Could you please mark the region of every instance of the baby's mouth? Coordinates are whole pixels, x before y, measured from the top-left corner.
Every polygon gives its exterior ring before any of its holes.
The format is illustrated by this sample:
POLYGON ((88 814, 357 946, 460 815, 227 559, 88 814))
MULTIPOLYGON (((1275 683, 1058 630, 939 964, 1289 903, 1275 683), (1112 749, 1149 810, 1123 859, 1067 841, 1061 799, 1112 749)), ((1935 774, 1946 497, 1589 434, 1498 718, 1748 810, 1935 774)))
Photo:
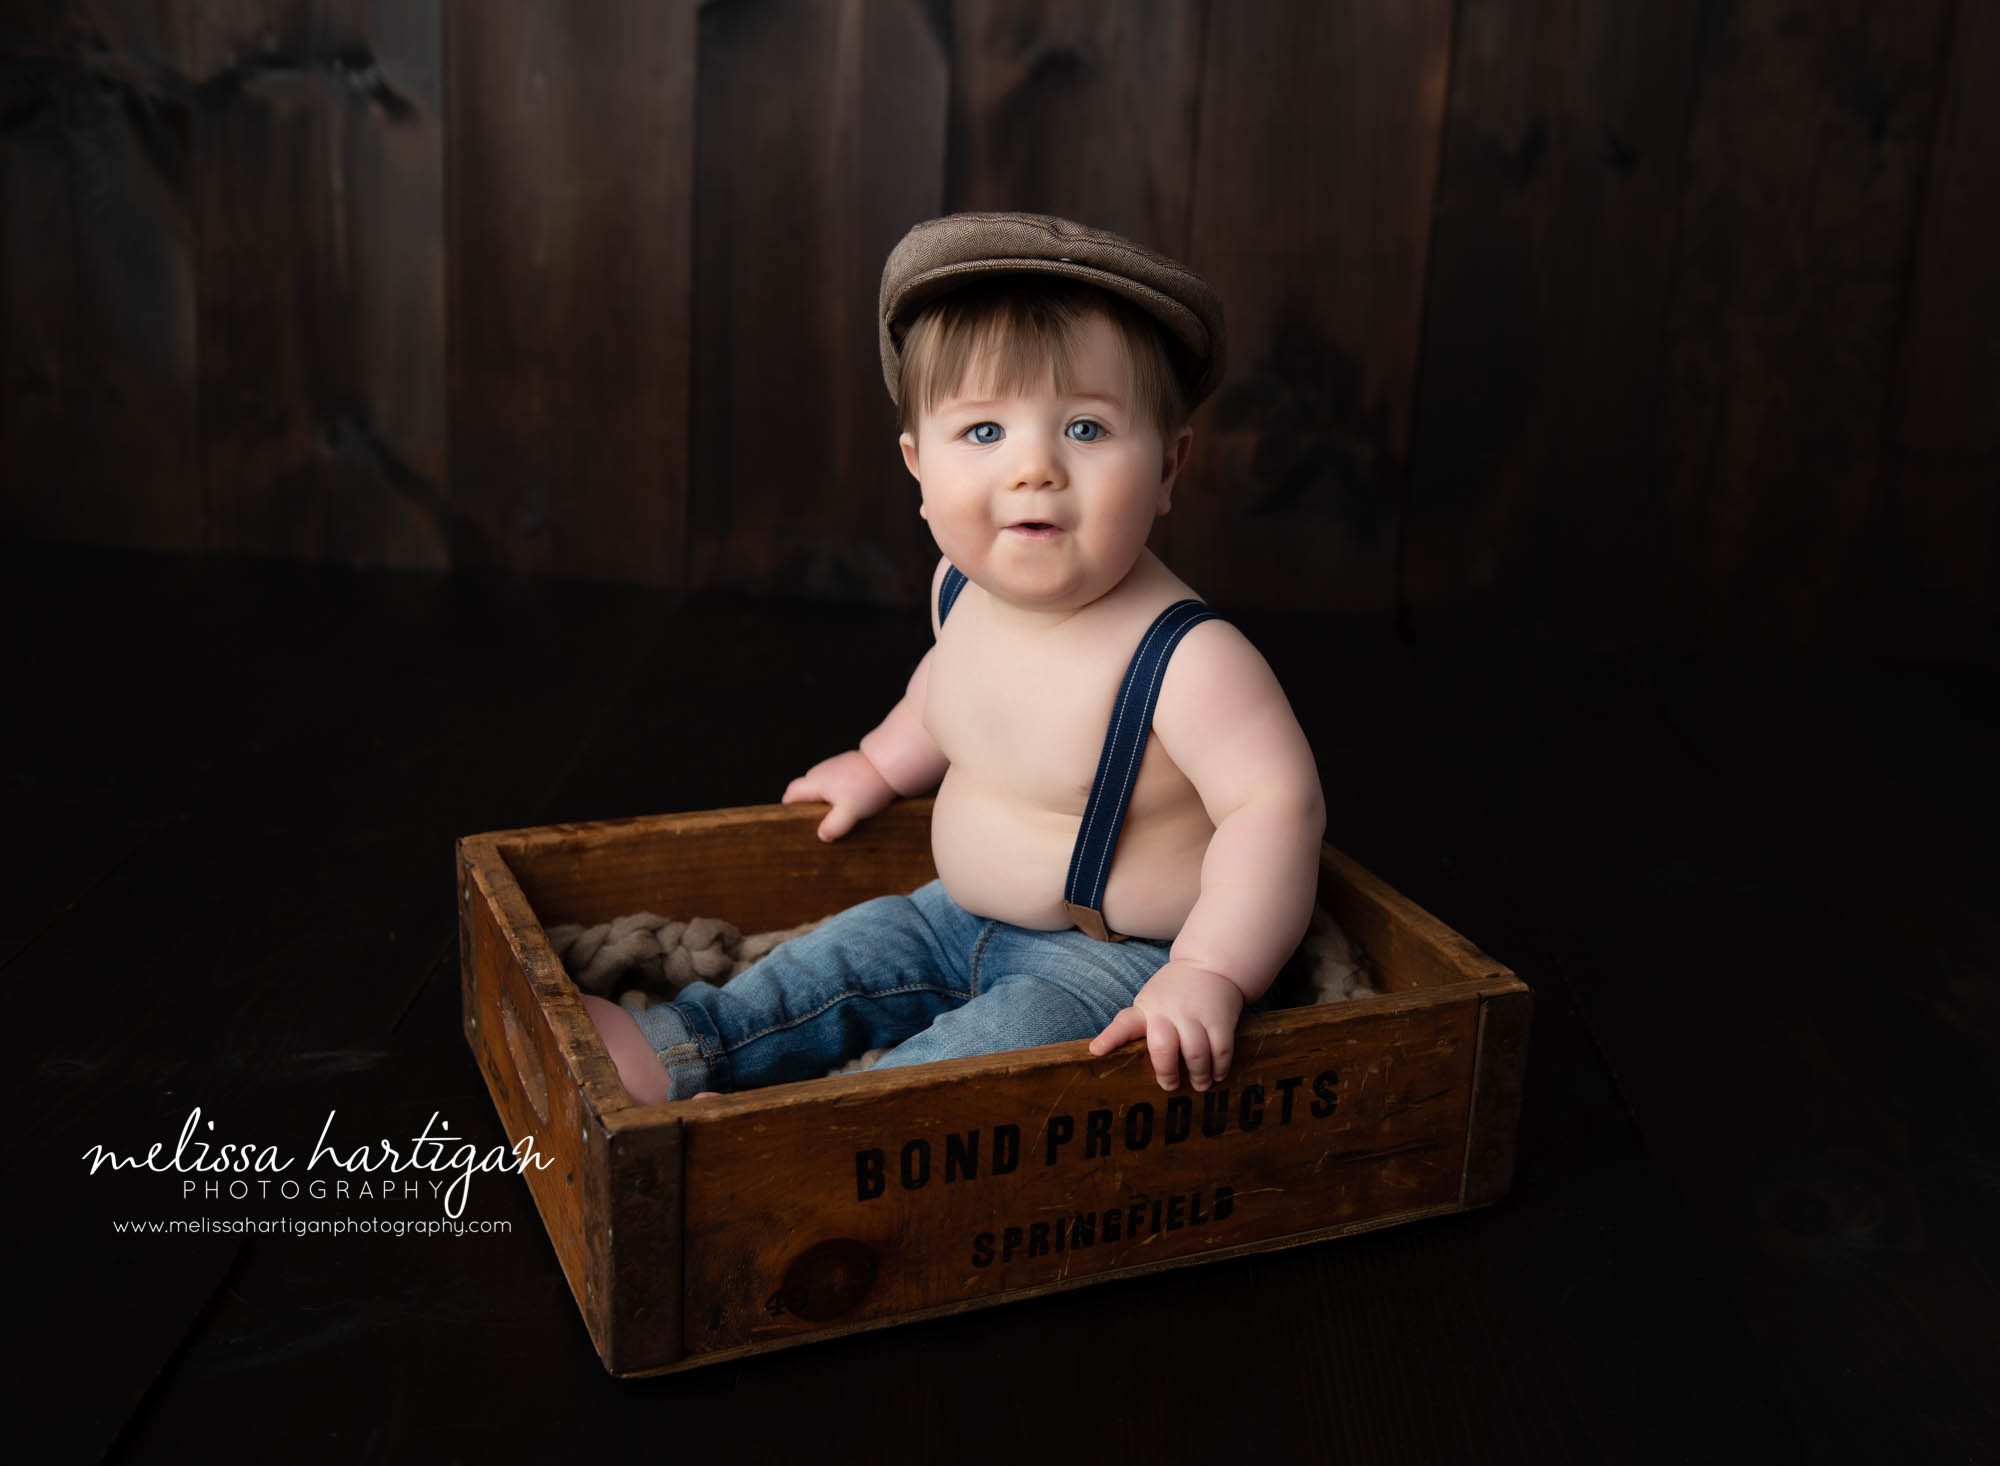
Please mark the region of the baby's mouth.
POLYGON ((1058 526, 1047 522, 1035 521, 1023 521, 1007 527, 1011 530, 1034 534, 1052 534, 1060 532, 1058 526))

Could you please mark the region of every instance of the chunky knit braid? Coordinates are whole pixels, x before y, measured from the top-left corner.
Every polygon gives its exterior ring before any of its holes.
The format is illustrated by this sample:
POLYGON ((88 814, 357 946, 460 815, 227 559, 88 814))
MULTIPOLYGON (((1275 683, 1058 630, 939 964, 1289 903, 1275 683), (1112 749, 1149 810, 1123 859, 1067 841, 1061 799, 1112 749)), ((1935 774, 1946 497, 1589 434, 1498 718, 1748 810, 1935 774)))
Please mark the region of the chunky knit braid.
MULTIPOLYGON (((588 927, 569 924, 550 927, 546 933, 578 988, 639 1010, 670 998, 692 980, 724 984, 786 939, 814 929, 825 917, 790 929, 744 936, 736 926, 711 916, 679 920, 642 912, 588 927)), ((1298 1006, 1373 994, 1368 959, 1323 909, 1316 909, 1306 937, 1273 986, 1275 1006, 1298 1006)))

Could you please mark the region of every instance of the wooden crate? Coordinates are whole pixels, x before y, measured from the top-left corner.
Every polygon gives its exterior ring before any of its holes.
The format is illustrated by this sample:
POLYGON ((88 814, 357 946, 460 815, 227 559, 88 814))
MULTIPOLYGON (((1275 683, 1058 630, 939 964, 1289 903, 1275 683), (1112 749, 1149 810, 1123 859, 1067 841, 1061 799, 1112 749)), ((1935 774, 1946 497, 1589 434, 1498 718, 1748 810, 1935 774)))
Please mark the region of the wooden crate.
POLYGON ((1319 900, 1373 959, 1379 995, 1246 1017, 1229 1080, 1203 1094, 1160 1091, 1141 1041, 1096 1059, 1084 1040, 937 1064, 822 1078, 711 1099, 645 1106, 630 1102, 543 929, 641 911, 726 917, 747 932, 780 929, 931 880, 928 799, 900 802, 832 846, 815 838, 820 806, 764 806, 483 834, 457 842, 464 1028, 511 1140, 530 1136, 550 1165, 526 1178, 600 1356, 614 1375, 651 1374, 1158 1269, 1310 1242, 1493 1202, 1510 1183, 1532 995, 1511 972, 1330 847, 1322 851, 1319 900))

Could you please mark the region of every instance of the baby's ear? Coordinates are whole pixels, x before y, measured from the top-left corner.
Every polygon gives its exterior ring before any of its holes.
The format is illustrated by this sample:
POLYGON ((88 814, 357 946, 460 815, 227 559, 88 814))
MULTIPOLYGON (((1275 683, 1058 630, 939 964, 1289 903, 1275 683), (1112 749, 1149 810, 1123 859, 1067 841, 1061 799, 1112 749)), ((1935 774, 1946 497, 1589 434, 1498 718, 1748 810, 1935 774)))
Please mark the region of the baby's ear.
POLYGON ((899 435, 898 441, 906 467, 911 476, 921 482, 921 476, 919 471, 916 440, 910 432, 904 432, 899 435))
POLYGON ((1158 502, 1157 515, 1164 515, 1170 511, 1172 491, 1179 474, 1184 468, 1190 456, 1193 434, 1191 426, 1183 426, 1165 448, 1163 455, 1163 469, 1158 502))

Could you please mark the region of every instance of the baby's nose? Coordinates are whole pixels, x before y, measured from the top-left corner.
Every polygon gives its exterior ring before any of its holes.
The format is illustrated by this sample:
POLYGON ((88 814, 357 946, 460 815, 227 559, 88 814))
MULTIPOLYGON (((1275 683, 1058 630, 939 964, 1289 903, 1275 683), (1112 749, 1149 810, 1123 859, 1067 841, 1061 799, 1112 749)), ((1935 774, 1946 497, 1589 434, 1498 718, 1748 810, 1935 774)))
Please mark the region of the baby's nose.
POLYGON ((1021 445, 1013 466, 1013 479, 1016 487, 1035 488, 1049 487, 1061 483, 1059 457, 1047 445, 1036 442, 1029 442, 1021 445))

